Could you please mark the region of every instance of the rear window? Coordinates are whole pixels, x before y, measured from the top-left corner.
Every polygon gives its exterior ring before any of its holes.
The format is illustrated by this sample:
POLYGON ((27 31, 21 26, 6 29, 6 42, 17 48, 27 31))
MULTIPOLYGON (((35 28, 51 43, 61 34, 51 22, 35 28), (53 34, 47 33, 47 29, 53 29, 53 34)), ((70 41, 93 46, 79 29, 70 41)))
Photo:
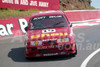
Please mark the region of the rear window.
POLYGON ((32 25, 30 29, 32 30, 35 29, 39 29, 52 28, 64 27, 68 26, 66 21, 64 17, 61 15, 50 15, 48 16, 44 16, 36 17, 32 18, 31 22, 31 26, 32 25))

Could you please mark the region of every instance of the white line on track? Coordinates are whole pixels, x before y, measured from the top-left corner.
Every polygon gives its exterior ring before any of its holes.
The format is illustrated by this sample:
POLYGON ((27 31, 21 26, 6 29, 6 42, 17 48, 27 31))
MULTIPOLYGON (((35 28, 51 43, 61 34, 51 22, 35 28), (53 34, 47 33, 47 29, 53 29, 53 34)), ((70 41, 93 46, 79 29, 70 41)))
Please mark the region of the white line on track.
POLYGON ((100 48, 98 49, 89 55, 83 62, 80 67, 86 67, 88 62, 99 52, 100 52, 100 48))

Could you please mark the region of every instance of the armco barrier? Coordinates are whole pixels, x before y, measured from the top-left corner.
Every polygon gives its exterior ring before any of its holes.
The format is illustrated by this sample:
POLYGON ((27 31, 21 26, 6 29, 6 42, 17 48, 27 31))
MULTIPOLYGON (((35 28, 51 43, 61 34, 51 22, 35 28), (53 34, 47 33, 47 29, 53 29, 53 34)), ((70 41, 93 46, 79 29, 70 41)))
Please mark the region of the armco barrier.
POLYGON ((65 13, 70 21, 72 22, 79 21, 89 20, 94 19, 100 19, 100 11, 98 10, 82 10, 80 11, 65 11, 65 13))
MULTIPOLYGON (((0 38, 11 37, 16 36, 20 36, 24 34, 25 34, 25 30, 24 29, 28 24, 28 22, 30 17, 24 17, 22 18, 16 18, 4 19, 0 19, 0 38)), ((70 22, 77 21, 81 21, 95 19, 100 19, 100 11, 98 10, 94 10, 92 11, 65 11, 65 13, 70 21, 70 22)))

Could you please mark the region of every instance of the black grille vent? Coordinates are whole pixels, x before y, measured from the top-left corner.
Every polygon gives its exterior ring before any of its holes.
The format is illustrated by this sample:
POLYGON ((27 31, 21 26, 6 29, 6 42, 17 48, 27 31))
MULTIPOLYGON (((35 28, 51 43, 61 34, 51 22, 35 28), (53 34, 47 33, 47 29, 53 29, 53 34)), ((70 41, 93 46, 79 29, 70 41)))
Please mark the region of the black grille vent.
POLYGON ((46 45, 57 45, 57 41, 55 40, 50 40, 48 41, 44 41, 43 44, 46 45))
POLYGON ((54 49, 49 49, 39 50, 39 53, 53 53, 60 52, 63 51, 58 49, 58 48, 54 49))

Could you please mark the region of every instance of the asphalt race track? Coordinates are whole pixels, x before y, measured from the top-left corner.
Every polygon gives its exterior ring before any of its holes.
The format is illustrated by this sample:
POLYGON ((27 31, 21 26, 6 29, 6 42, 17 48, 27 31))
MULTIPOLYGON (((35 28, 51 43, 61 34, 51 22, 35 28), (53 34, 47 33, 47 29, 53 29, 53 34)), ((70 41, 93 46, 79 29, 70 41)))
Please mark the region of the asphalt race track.
MULTIPOLYGON (((24 37, 19 37, 4 39, 0 40, 0 67, 83 67, 85 66, 81 66, 81 65, 88 56, 95 51, 100 48, 100 25, 96 25, 96 26, 87 27, 79 28, 74 29, 74 32, 76 37, 76 41, 77 45, 78 53, 75 57, 59 56, 53 57, 37 58, 30 60, 25 59, 24 50, 24 37)), ((100 52, 99 52, 95 54, 87 63, 86 67, 100 67, 100 52)))

